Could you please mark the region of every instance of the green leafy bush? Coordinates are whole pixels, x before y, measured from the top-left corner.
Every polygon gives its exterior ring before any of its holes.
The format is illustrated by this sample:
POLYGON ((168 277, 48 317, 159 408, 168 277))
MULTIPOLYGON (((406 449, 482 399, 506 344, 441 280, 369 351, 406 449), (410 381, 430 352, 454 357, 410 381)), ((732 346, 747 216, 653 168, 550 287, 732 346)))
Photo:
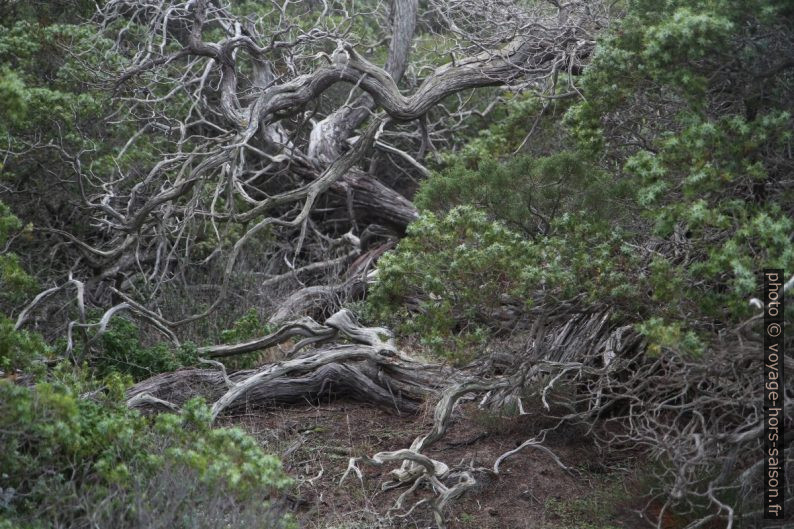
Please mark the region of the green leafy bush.
POLYGON ((105 333, 100 336, 98 350, 88 359, 91 366, 96 369, 97 373, 100 377, 113 373, 129 374, 136 380, 140 380, 159 373, 172 371, 196 364, 197 360, 196 347, 192 344, 186 343, 177 348, 163 342, 152 346, 143 346, 140 342, 141 337, 138 327, 132 322, 123 318, 114 318, 109 325, 105 333))
POLYGON ((368 303, 380 317, 400 321, 399 328, 403 333, 418 333, 422 342, 436 353, 458 361, 466 360, 475 346, 482 344, 499 329, 499 314, 506 303, 522 308, 530 307, 539 298, 567 299, 583 291, 593 295, 593 301, 604 301, 607 296, 617 303, 627 298, 625 269, 632 264, 632 253, 622 248, 620 236, 606 232, 603 227, 572 215, 564 215, 552 224, 556 234, 530 242, 471 206, 458 206, 442 217, 427 211, 409 227, 407 237, 401 241, 395 251, 382 257, 379 263, 378 280, 370 292, 368 303))
POLYGON ((276 457, 265 454, 254 439, 237 428, 211 428, 209 408, 197 399, 187 403, 180 415, 162 414, 151 420, 127 409, 123 402, 123 386, 119 377, 107 380, 107 394, 94 400, 79 397, 75 389, 59 383, 41 383, 33 387, 22 387, 0 380, 0 470, 0 522, 13 527, 162 527, 185 528, 229 526, 267 528, 283 526, 283 518, 272 498, 291 484, 276 457))
POLYGON ((681 0, 659 2, 636 0, 629 3, 626 17, 600 42, 596 55, 580 84, 587 99, 571 107, 565 120, 581 149, 623 164, 614 176, 636 191, 633 208, 639 215, 631 228, 647 242, 656 237, 670 245, 655 254, 649 273, 651 292, 647 321, 640 327, 656 345, 685 350, 693 348, 692 336, 736 325, 752 315, 748 300, 760 291, 760 271, 766 267, 794 269, 794 210, 789 175, 794 165, 791 154, 792 108, 790 94, 790 70, 776 68, 776 57, 789 40, 793 10, 784 3, 756 0, 749 3, 726 0, 704 3, 681 0))
MULTIPOLYGON (((449 163, 438 173, 433 175, 420 187, 415 200, 418 207, 438 212, 460 205, 471 205, 487 213, 490 218, 500 221, 509 228, 531 238, 550 231, 553 220, 562 213, 587 209, 592 217, 603 216, 605 207, 610 203, 605 196, 610 182, 604 173, 596 169, 582 157, 571 151, 564 151, 550 156, 540 157, 521 155, 503 160, 487 155, 473 162, 465 156, 449 158, 449 163)), ((615 199, 615 189, 610 189, 611 198, 615 199)))
POLYGON ((501 224, 489 221, 484 214, 470 207, 458 207, 442 218, 427 212, 409 227, 407 238, 400 242, 396 251, 381 258, 379 265, 378 281, 370 294, 369 301, 385 318, 401 310, 406 301, 415 299, 419 302, 418 313, 402 313, 407 318, 402 327, 403 332, 417 332, 424 343, 440 354, 450 357, 459 357, 461 348, 483 340, 494 310, 500 305, 500 295, 511 295, 520 299, 526 295, 526 286, 521 276, 521 263, 525 255, 531 252, 531 246, 501 224))
POLYGON ((441 335, 479 333, 488 328, 487 317, 465 318, 466 311, 495 310, 492 297, 511 292, 538 299, 579 293, 592 303, 607 302, 646 335, 651 351, 669 350, 697 358, 708 348, 713 331, 741 323, 752 314, 748 299, 758 294, 761 268, 794 268, 794 197, 786 177, 794 167, 790 152, 792 121, 789 74, 776 68, 768 53, 786 42, 785 24, 794 13, 780 4, 758 0, 751 11, 729 0, 700 5, 687 0, 664 2, 629 1, 626 17, 601 39, 592 63, 578 82, 585 98, 556 108, 567 112, 563 124, 551 120, 541 101, 523 95, 505 105, 505 114, 456 153, 445 154, 443 167, 421 185, 416 202, 439 217, 423 217, 384 266, 375 299, 383 314, 400 310, 398 300, 418 299, 418 312, 403 309, 410 326, 423 319, 433 324, 412 330, 437 329, 441 335), (506 250, 498 245, 495 255, 445 238, 443 216, 458 205, 475 208, 515 233, 506 250), (477 281, 477 267, 504 274, 503 289, 493 281, 477 281), (425 282, 399 281, 400 270, 429 274, 425 282), (482 304, 476 303, 479 284, 492 296, 482 304), (762 64, 769 72, 761 76, 748 74, 762 64), (744 67, 726 70, 722 66, 732 60, 744 67), (529 239, 534 245, 518 250, 529 239))

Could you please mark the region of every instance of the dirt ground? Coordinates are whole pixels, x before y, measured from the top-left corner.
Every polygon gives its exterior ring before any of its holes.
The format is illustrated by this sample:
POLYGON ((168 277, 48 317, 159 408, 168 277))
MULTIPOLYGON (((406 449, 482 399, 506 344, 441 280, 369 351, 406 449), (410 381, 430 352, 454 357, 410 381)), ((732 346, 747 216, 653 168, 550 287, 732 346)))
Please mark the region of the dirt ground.
MULTIPOLYGON (((428 432, 432 425, 432 408, 414 416, 402 416, 361 403, 343 400, 316 405, 308 404, 226 418, 224 422, 244 427, 258 439, 268 451, 282 456, 286 470, 296 479, 297 485, 290 496, 290 502, 301 527, 313 529, 418 528, 434 527, 429 509, 422 506, 404 517, 405 509, 386 514, 405 487, 382 492, 381 484, 388 480, 389 467, 374 468, 362 465, 363 485, 352 472, 343 484, 338 484, 351 456, 372 455, 376 452, 407 448, 416 436, 428 432)), ((567 473, 544 451, 528 447, 503 462, 497 479, 478 490, 472 490, 452 504, 447 517, 449 529, 609 529, 650 527, 636 512, 643 502, 637 495, 637 476, 627 470, 636 466, 624 454, 616 461, 600 453, 579 429, 556 431, 545 442, 571 470, 567 473)), ((497 457, 531 437, 547 424, 532 415, 502 417, 479 411, 472 402, 459 405, 447 435, 430 448, 426 454, 451 466, 473 463, 477 466, 492 467, 497 457)), ((429 493, 420 490, 404 505, 408 507, 429 493)), ((679 525, 672 520, 664 524, 672 529, 679 525)))

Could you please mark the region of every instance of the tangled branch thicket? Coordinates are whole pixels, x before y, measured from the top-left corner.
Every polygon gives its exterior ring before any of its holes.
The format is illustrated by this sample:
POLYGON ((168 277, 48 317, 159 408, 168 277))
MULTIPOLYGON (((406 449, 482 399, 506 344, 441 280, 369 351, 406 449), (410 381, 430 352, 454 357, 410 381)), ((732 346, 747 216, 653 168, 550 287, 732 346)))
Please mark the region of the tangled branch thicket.
MULTIPOLYGON (((160 328, 176 329, 209 315, 240 291, 253 290, 252 306, 277 307, 267 299, 280 296, 274 278, 283 277, 288 290, 304 283, 325 262, 332 271, 383 242, 383 233, 399 235, 417 215, 414 205, 376 176, 388 165, 406 174, 396 188, 409 192, 411 179, 426 173, 422 156, 448 144, 464 118, 477 110, 467 91, 474 88, 507 85, 550 93, 560 89, 555 81, 559 73, 577 69, 593 49, 593 33, 605 17, 599 6, 525 9, 514 6, 491 11, 486 4, 432 3, 420 20, 416 1, 395 2, 390 11, 391 35, 383 68, 364 55, 379 52, 381 34, 368 36, 388 10, 383 4, 363 5, 360 12, 332 3, 265 4, 252 15, 222 1, 148 2, 118 0, 105 3, 98 15, 101 80, 113 90, 110 122, 123 128, 125 140, 98 170, 92 150, 70 151, 68 144, 21 138, 25 150, 47 150, 68 162, 64 176, 76 184, 82 218, 89 219, 91 228, 85 235, 67 218, 59 217, 36 228, 55 245, 53 268, 68 262, 70 276, 81 283, 79 303, 126 310, 160 328), (424 22, 422 39, 434 40, 451 62, 441 63, 430 53, 411 52, 418 22, 424 22), (205 308, 192 312, 176 300, 187 296, 205 308), (371 124, 364 134, 355 132, 367 119, 371 124), (149 152, 139 160, 138 148, 149 152), (359 169, 368 160, 371 170, 359 169)), ((69 328, 86 327, 83 316, 69 328)))
MULTIPOLYGON (((528 447, 542 451, 569 473, 546 436, 567 424, 581 425, 604 450, 647 453, 656 479, 649 501, 662 506, 652 523, 662 528, 666 511, 692 515, 690 529, 721 522, 730 527, 757 520, 763 462, 760 319, 747 305, 761 267, 793 263, 791 185, 791 13, 758 0, 757 14, 726 0, 702 7, 679 0, 665 7, 639 0, 620 6, 598 1, 405 0, 248 2, 217 0, 107 0, 75 13, 69 24, 38 26, 24 19, 24 6, 0 6, 21 21, 0 32, 0 54, 13 69, 0 69, 0 131, 6 133, 0 192, 0 286, 13 285, 29 296, 0 296, 0 307, 16 321, 0 320, 0 330, 29 348, 40 346, 22 330, 36 330, 54 343, 54 357, 76 365, 124 364, 137 374, 147 369, 128 358, 112 364, 106 345, 126 315, 142 326, 140 349, 162 340, 211 366, 167 371, 138 382, 125 393, 128 407, 186 414, 198 394, 210 401, 209 422, 230 411, 346 396, 402 413, 413 413, 436 400, 432 430, 402 449, 351 459, 342 480, 364 477, 361 466, 394 467, 384 488, 404 488, 384 517, 398 519, 427 506, 441 529, 455 500, 498 480, 501 464, 528 447), (447 463, 428 456, 428 448, 446 435, 458 404, 470 398, 486 409, 544 410, 556 423, 484 466, 447 463), (426 330, 436 349, 475 360, 455 367, 418 360, 397 346, 389 329, 361 324, 348 307, 356 305, 371 316, 426 330), (290 344, 282 359, 227 373, 228 359, 290 344), (218 339, 251 306, 269 321, 250 336, 218 339), (509 337, 492 348, 482 346, 495 336, 509 337), (21 261, 38 283, 19 272, 21 261)), ((790 384, 783 389, 784 444, 790 447, 794 407, 790 384)), ((31 375, 2 358, 1 368, 24 383, 31 375)))

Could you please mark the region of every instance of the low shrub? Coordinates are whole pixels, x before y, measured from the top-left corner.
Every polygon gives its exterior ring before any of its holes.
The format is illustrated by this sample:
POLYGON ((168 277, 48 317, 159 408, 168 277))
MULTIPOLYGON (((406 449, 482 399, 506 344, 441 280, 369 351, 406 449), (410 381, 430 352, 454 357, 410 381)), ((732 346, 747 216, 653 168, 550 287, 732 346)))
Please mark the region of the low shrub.
POLYGON ((562 215, 553 225, 556 235, 529 241, 472 206, 458 206, 442 217, 427 211, 408 228, 408 233, 393 252, 383 256, 379 262, 378 280, 371 290, 368 300, 371 310, 380 317, 396 324, 399 331, 418 335, 425 346, 438 355, 459 362, 468 360, 475 351, 500 329, 500 314, 509 306, 520 312, 531 307, 539 299, 567 299, 583 292, 595 303, 609 299, 628 308, 631 302, 625 271, 634 261, 634 253, 623 245, 619 233, 610 233, 600 225, 569 214, 562 215))
POLYGON ((190 343, 183 344, 179 347, 174 347, 169 344, 161 343, 151 346, 143 346, 140 342, 140 332, 137 325, 132 321, 122 318, 114 318, 108 327, 107 331, 98 338, 99 346, 97 351, 91 353, 90 363, 100 377, 115 373, 130 375, 135 380, 141 380, 159 373, 173 371, 183 367, 194 365, 197 361, 196 347, 190 343))
POLYGON ((265 453, 253 438, 237 428, 211 428, 209 408, 198 399, 188 402, 180 415, 162 414, 150 419, 126 408, 123 403, 123 385, 121 377, 114 376, 106 381, 106 392, 94 400, 78 396, 76 388, 57 382, 40 383, 32 387, 17 386, 6 380, 0 381, 0 489, 0 527, 104 527, 127 528, 152 527, 185 528, 247 527, 268 528, 284 527, 288 522, 278 506, 277 495, 291 484, 278 459, 265 453))

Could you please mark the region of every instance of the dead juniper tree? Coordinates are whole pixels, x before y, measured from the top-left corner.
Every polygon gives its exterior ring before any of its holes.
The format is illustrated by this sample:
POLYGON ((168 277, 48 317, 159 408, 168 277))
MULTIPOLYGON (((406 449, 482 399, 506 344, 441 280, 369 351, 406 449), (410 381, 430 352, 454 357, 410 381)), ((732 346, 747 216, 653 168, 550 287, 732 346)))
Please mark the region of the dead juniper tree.
POLYGON ((78 192, 72 199, 80 220, 36 227, 53 245, 53 258, 65 264, 46 290, 18 317, 17 327, 48 317, 45 301, 76 299, 67 327, 70 354, 78 337, 103 331, 112 317, 124 311, 174 341, 196 336, 198 323, 243 304, 260 307, 277 323, 306 312, 328 317, 343 299, 360 296, 365 285, 361 275, 418 214, 406 195, 427 171, 423 161, 428 154, 452 144, 468 116, 489 111, 504 90, 528 90, 554 97, 576 92, 567 74, 578 72, 593 49, 595 32, 606 24, 605 11, 598 3, 432 2, 397 0, 391 3, 266 2, 252 11, 250 5, 208 0, 175 1, 110 0, 95 15, 109 59, 94 81, 106 87, 114 108, 104 125, 133 131, 107 164, 95 164, 89 152, 70 152, 61 145, 31 143, 31 148, 54 150, 67 163, 78 192), (148 161, 125 162, 135 149, 147 149, 148 161), (90 323, 85 310, 99 307, 105 316, 90 323))

